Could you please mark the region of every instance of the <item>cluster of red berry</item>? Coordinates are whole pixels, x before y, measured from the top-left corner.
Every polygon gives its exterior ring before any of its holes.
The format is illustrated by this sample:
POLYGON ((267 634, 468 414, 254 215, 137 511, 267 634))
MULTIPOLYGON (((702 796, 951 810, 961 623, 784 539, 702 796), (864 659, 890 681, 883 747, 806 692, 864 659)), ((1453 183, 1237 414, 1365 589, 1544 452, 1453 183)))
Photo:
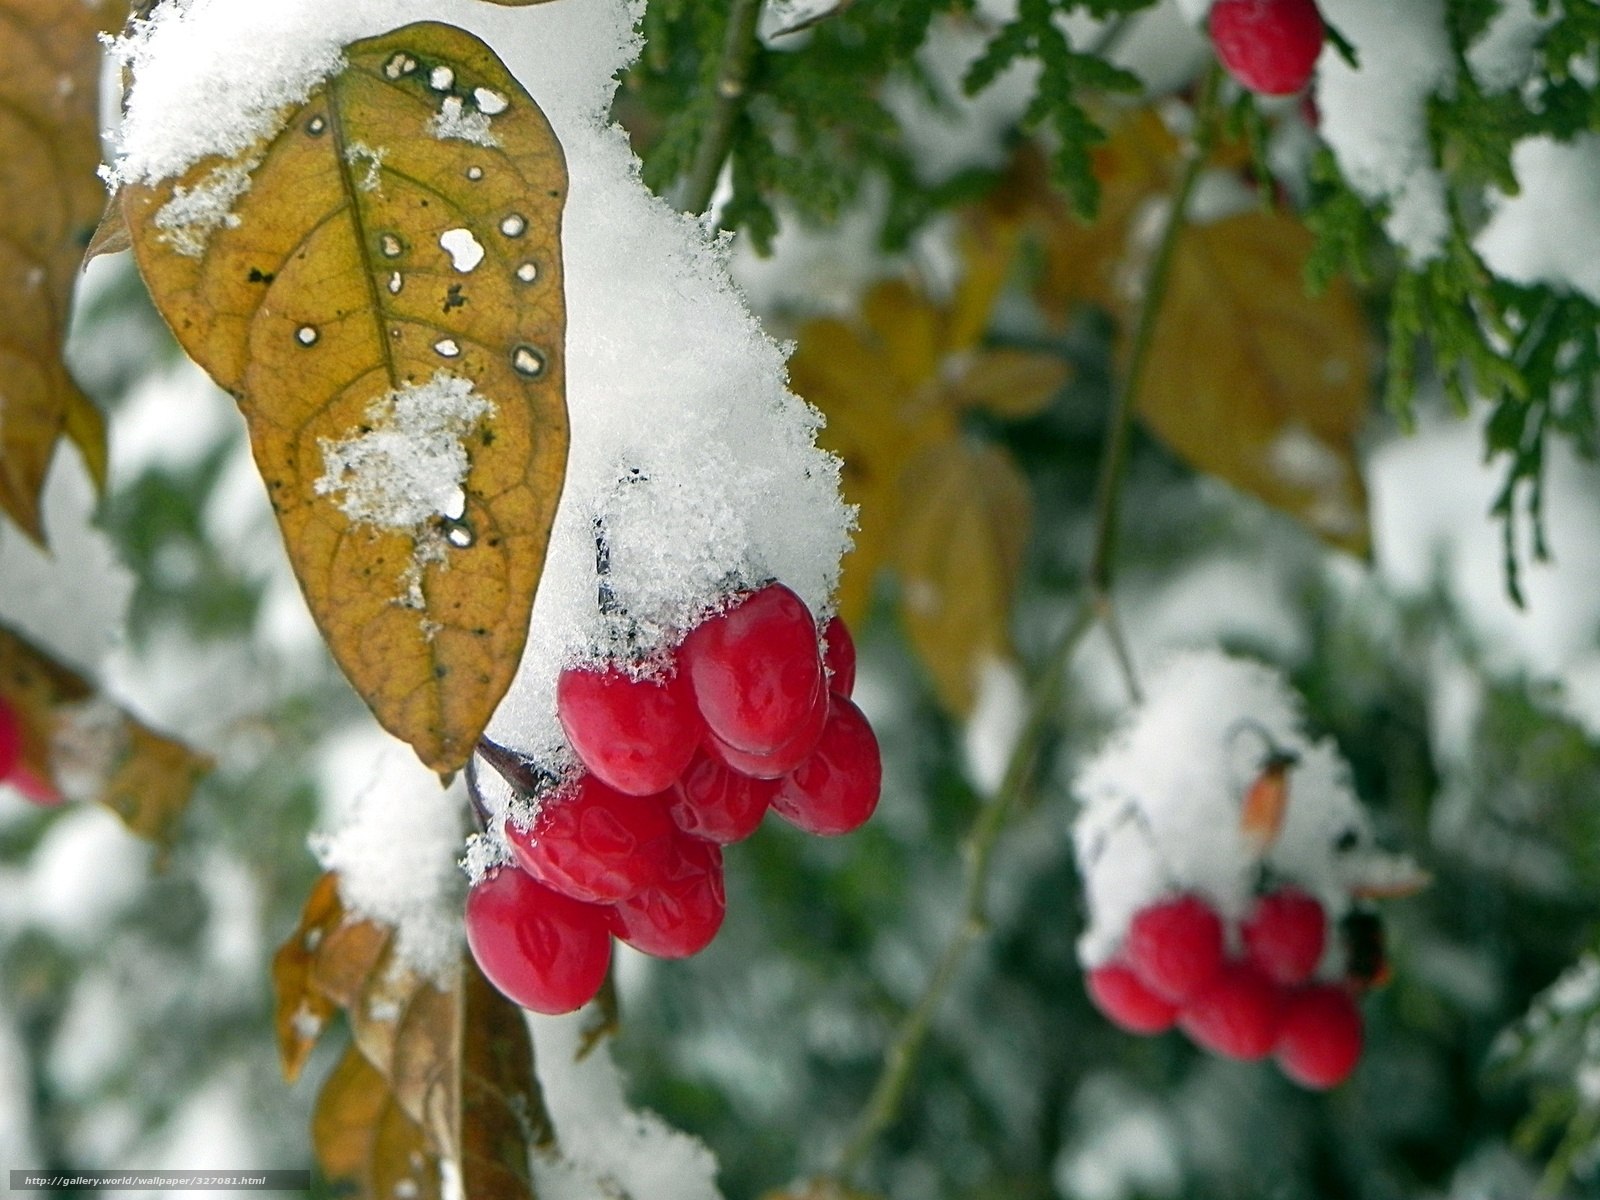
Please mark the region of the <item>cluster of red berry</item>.
POLYGON ((783 585, 772 584, 745 595, 692 630, 663 671, 642 679, 616 667, 567 669, 557 684, 557 714, 585 771, 541 797, 536 816, 525 829, 507 821, 504 830, 517 866, 490 871, 468 896, 466 922, 469 945, 482 971, 503 993, 526 1008, 547 1013, 570 1012, 596 995, 608 967, 612 935, 651 956, 684 957, 704 949, 719 930, 725 911, 721 847, 753 834, 769 807, 801 830, 822 835, 844 834, 865 822, 877 805, 882 775, 878 747, 869 724, 850 699, 855 673, 855 649, 845 625, 835 617, 820 631, 801 598, 783 585))
POLYGON ((1196 1045, 1222 1056, 1254 1061, 1272 1054, 1286 1075, 1304 1088, 1325 1089, 1339 1084, 1353 1071, 1362 1051, 1363 1025, 1353 994, 1362 982, 1356 973, 1343 985, 1313 980, 1327 943, 1328 923, 1322 904, 1303 891, 1286 885, 1259 897, 1239 929, 1240 957, 1228 957, 1226 930, 1217 913, 1201 898, 1187 893, 1144 908, 1132 920, 1118 958, 1087 973, 1089 997, 1110 1020, 1130 1032, 1153 1035, 1178 1024, 1196 1045))
POLYGON ((1255 93, 1272 96, 1291 95, 1300 91, 1309 82, 1325 38, 1325 27, 1315 0, 1216 0, 1210 11, 1208 26, 1210 38, 1220 62, 1241 85, 1255 93))
POLYGON ((62 802, 63 797, 54 785, 30 771, 23 759, 25 734, 22 716, 11 702, 0 697, 0 783, 8 784, 27 799, 40 806, 53 806, 62 802))

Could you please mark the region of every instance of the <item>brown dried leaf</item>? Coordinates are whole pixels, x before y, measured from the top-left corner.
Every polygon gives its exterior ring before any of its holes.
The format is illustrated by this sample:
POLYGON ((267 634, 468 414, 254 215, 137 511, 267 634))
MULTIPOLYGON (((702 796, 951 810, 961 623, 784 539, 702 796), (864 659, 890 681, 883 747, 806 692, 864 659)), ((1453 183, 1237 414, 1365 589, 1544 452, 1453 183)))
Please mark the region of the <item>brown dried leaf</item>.
POLYGON ((397 1104, 380 1073, 352 1046, 347 1051, 321 1089, 312 1120, 313 1145, 319 1165, 337 1191, 373 1200, 408 1195, 417 1200, 439 1200, 443 1189, 437 1158, 430 1153, 425 1132, 397 1104))
POLYGON ((65 435, 80 447, 97 485, 104 485, 105 428, 97 410, 72 381, 61 356, 79 264, 106 197, 96 172, 100 157, 98 102, 101 55, 98 33, 113 28, 123 13, 112 0, 0 0, 0 145, 0 229, 0 319, 8 333, 0 359, 0 507, 36 540, 43 541, 38 502, 57 442, 65 435))
POLYGON ((323 941, 346 920, 338 893, 336 876, 327 872, 319 878, 305 906, 299 927, 274 955, 272 970, 275 999, 275 1025, 283 1074, 290 1083, 297 1079, 318 1038, 338 1007, 325 992, 313 985, 312 969, 323 941))
POLYGON ((953 440, 931 447, 910 466, 904 476, 903 514, 897 539, 896 560, 901 578, 901 613, 910 640, 931 673, 941 701, 953 713, 968 714, 974 704, 979 671, 985 661, 1010 656, 1009 625, 1012 601, 1031 522, 1031 501, 1027 484, 1009 457, 1000 449, 953 440))
POLYGON ((382 723, 441 774, 463 765, 518 663, 565 470, 568 433, 564 396, 564 307, 559 228, 567 181, 561 149, 541 112, 485 44, 451 26, 425 22, 347 47, 348 68, 316 89, 272 138, 231 160, 205 159, 176 181, 124 189, 124 210, 145 281, 186 351, 241 403, 297 576, 336 659, 382 723), (447 372, 495 406, 489 413, 453 410, 442 431, 467 453, 464 512, 424 514, 362 505, 362 472, 330 456, 329 447, 375 451, 372 433, 400 424, 393 400, 447 372), (228 222, 175 225, 173 198, 247 179, 228 222))
MULTIPOLYGON (((349 1173, 355 1161, 372 1179, 380 1166, 352 1149, 390 1136, 393 1145, 408 1145, 394 1132, 409 1125, 421 1133, 420 1150, 436 1178, 440 1159, 459 1164, 467 1196, 532 1197, 528 1165, 530 1146, 547 1144, 551 1133, 533 1072, 533 1050, 521 1011, 491 987, 468 956, 447 987, 420 976, 397 961, 389 929, 348 915, 338 899, 336 878, 322 876, 308 901, 299 927, 275 958, 276 1018, 284 1070, 291 1078, 302 1066, 319 1031, 337 1008, 345 1010, 353 1036, 352 1052, 371 1071, 367 1086, 383 1095, 383 1104, 369 1100, 359 1107, 340 1095, 328 1102, 341 1117, 331 1146, 337 1157, 324 1169, 349 1173), (356 1134, 366 1120, 365 1141, 356 1134)), ((348 1089, 354 1069, 343 1063, 325 1088, 348 1089)), ((400 1163, 384 1167, 392 1176, 402 1171, 400 1163)))
POLYGON ((1298 221, 1281 213, 1250 212, 1185 229, 1180 236, 1141 387, 1140 414, 1152 431, 1189 462, 1296 516, 1329 543, 1362 555, 1368 547, 1367 504, 1353 445, 1367 412, 1373 351, 1365 320, 1350 286, 1340 278, 1320 296, 1308 295, 1303 279, 1314 236, 1298 221))
POLYGON ((87 680, 11 631, 0 626, 0 695, 18 711, 23 727, 23 769, 37 781, 55 791, 89 796, 118 814, 131 832, 163 845, 170 843, 199 778, 212 768, 212 760, 151 729, 98 696, 87 680))

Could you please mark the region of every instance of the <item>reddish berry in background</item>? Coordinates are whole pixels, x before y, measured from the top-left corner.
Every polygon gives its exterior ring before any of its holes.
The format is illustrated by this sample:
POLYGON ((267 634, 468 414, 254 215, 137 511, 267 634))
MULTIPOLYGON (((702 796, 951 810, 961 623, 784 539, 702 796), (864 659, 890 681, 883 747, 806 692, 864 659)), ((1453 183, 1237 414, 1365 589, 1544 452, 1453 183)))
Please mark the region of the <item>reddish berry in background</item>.
POLYGON ((676 831, 666 810, 666 796, 636 797, 622 794, 591 775, 582 775, 575 784, 545 799, 529 828, 520 829, 508 821, 504 831, 520 866, 540 882, 579 901, 606 903, 622 899, 661 879, 676 831))
POLYGON ((1272 1052, 1277 1038, 1282 1005, 1282 993, 1271 981, 1247 963, 1229 963, 1215 979, 1184 1006, 1179 1021, 1184 1032, 1199 1046, 1219 1055, 1242 1060, 1258 1060, 1272 1052))
POLYGON ((775 781, 752 778, 733 771, 706 752, 701 750, 671 790, 668 808, 669 816, 682 832, 704 840, 724 845, 742 840, 754 832, 763 818, 778 787, 775 781))
POLYGON ((1321 1090, 1336 1086, 1349 1076, 1360 1058, 1363 1042, 1363 1025, 1360 1013, 1350 995, 1341 988, 1323 985, 1306 988, 1292 995, 1286 1004, 1275 1049, 1277 1063, 1289 1078, 1307 1088, 1321 1090))
POLYGON ((613 929, 617 936, 644 953, 663 958, 678 958, 692 956, 708 946, 720 928, 726 911, 721 850, 716 845, 682 835, 675 840, 676 854, 671 858, 665 880, 617 904, 612 911, 613 929))
POLYGON ((792 738, 769 754, 741 750, 728 744, 714 733, 707 732, 704 745, 709 752, 731 770, 755 779, 776 780, 790 773, 810 756, 817 747, 830 713, 829 693, 820 687, 811 710, 803 719, 792 738))
POLYGON ((636 680, 613 665, 601 668, 570 668, 562 672, 557 683, 557 712, 566 734, 582 762, 593 774, 616 790, 632 795, 650 795, 664 790, 678 777, 694 754, 705 728, 684 675, 636 680))
POLYGON ((815 752, 782 781, 771 806, 781 817, 805 832, 826 836, 846 834, 866 821, 877 806, 881 788, 881 761, 877 741, 866 719, 850 700, 835 695, 830 702, 831 712, 815 752))
POLYGON ((1327 919, 1322 905, 1313 897, 1297 888, 1285 887, 1259 898, 1242 927, 1242 934, 1249 960, 1277 984, 1293 986, 1302 983, 1310 977, 1322 958, 1327 938, 1327 919))
POLYGON ((20 715, 10 701, 0 698, 0 781, 8 781, 21 763, 24 732, 20 715))
POLYGON ((823 660, 828 676, 828 688, 835 694, 848 698, 852 695, 856 671, 856 651, 852 636, 841 618, 835 615, 827 624, 823 631, 823 660))
POLYGON ((598 994, 611 957, 607 910, 578 902, 540 885, 520 870, 503 867, 489 872, 468 894, 465 923, 468 945, 479 967, 495 987, 521 1007, 552 1015, 573 1011, 598 994))
POLYGON ((1091 1000, 1099 1011, 1125 1031, 1141 1034, 1155 1034, 1171 1028, 1178 1016, 1177 1007, 1152 993, 1124 963, 1109 963, 1088 971, 1086 978, 1086 987, 1091 1000))
POLYGON ((1229 73, 1244 87, 1259 94, 1274 96, 1297 93, 1309 82, 1324 40, 1324 24, 1314 0, 1216 0, 1209 13, 1209 31, 1217 56, 1229 73))
POLYGON ((679 656, 707 725, 722 741, 737 749, 766 755, 780 749, 797 734, 824 684, 815 622, 803 601, 789 588, 773 583, 749 595, 730 608, 708 618, 687 636, 679 656))
POLYGON ((1130 921, 1123 954, 1128 964, 1151 991, 1172 1003, 1182 1004, 1216 978, 1223 964, 1223 929, 1220 919, 1207 903, 1195 895, 1183 895, 1145 908, 1130 921))

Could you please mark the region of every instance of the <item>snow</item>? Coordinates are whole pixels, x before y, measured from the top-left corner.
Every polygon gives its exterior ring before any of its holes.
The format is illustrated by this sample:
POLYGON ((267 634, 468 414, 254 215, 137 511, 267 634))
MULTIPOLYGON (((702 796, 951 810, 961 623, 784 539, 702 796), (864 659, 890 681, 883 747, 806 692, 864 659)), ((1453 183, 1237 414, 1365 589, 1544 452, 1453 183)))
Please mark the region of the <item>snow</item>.
POLYGON ((1427 125, 1428 99, 1450 87, 1456 69, 1444 21, 1443 0, 1413 0, 1401 6, 1389 0, 1322 0, 1322 13, 1356 48, 1360 69, 1351 69, 1331 43, 1325 46, 1318 63, 1315 97, 1321 117, 1320 130, 1352 187, 1370 202, 1389 204, 1385 227, 1392 241, 1404 248, 1414 265, 1430 261, 1441 254, 1450 229, 1443 176, 1434 163, 1427 125))
POLYGON ((419 534, 435 516, 459 516, 457 499, 470 467, 463 440, 497 411, 492 403, 476 393, 470 380, 439 372, 426 384, 406 386, 374 400, 366 411, 360 432, 342 440, 320 439, 326 472, 314 484, 317 495, 336 495, 339 509, 355 523, 419 534))
POLYGON ((153 855, 152 847, 129 833, 114 814, 95 806, 72 806, 51 822, 24 870, 0 873, 0 931, 32 925, 73 949, 83 951, 100 944, 115 927, 117 916, 133 905, 144 891, 153 855))
MULTIPOLYGON (((454 0, 357 0, 331 10, 319 0, 257 6, 192 0, 171 4, 120 46, 138 72, 114 170, 116 178, 151 180, 176 174, 208 153, 241 153, 274 128, 278 106, 297 101, 339 62, 339 45, 422 18, 454 22, 486 38, 531 90, 561 141, 571 177, 563 227, 567 296, 567 395, 572 434, 568 473, 519 674, 489 731, 498 742, 534 749, 560 766, 567 756, 553 705, 554 678, 569 663, 648 654, 669 646, 733 589, 778 577, 796 590, 819 616, 828 610, 852 515, 838 496, 838 463, 814 445, 819 416, 786 390, 785 352, 763 333, 728 277, 725 243, 645 190, 624 133, 609 124, 608 108, 617 73, 638 50, 633 24, 643 5, 617 0, 504 8, 454 0), (595 536, 605 537, 614 605, 599 611, 595 536), (209 98, 197 115, 192 96, 209 98)), ((409 459, 391 439, 336 443, 324 485, 359 520, 398 527, 440 510, 448 487, 460 486, 449 442, 463 423, 453 420, 419 428, 430 448, 409 459), (399 489, 367 487, 377 465, 416 471, 399 489)))
POLYGON ((1030 697, 1020 670, 1014 662, 990 657, 978 666, 977 697, 962 737, 962 745, 968 776, 982 793, 993 796, 1000 789, 1012 755, 1028 719, 1030 697))
POLYGON ((1073 834, 1089 907, 1089 925, 1078 947, 1084 963, 1094 966, 1115 955, 1129 921, 1141 908, 1180 891, 1205 897, 1228 922, 1247 913, 1260 865, 1316 896, 1334 920, 1349 908, 1351 888, 1391 871, 1395 860, 1375 854, 1368 820, 1351 788, 1347 764, 1331 741, 1307 736, 1300 700, 1277 673, 1261 664, 1207 649, 1174 654, 1147 678, 1147 698, 1108 742, 1082 766, 1073 786, 1083 806, 1073 834), (1289 773, 1289 802, 1280 835, 1262 857, 1240 830, 1240 805, 1265 756, 1276 749, 1298 756, 1289 773), (1352 849, 1338 853, 1334 846, 1348 831, 1356 836, 1352 849))
POLYGON ((461 912, 463 885, 457 866, 464 830, 465 797, 462 784, 447 788, 417 760, 406 745, 365 723, 329 740, 321 758, 325 795, 347 799, 326 820, 332 831, 314 836, 312 847, 325 868, 338 872, 340 898, 350 912, 394 928, 399 960, 436 980, 450 977, 462 948, 461 912))
POLYGON ((535 1158, 535 1190, 547 1200, 597 1200, 622 1195, 662 1200, 722 1200, 715 1182, 716 1162, 708 1149, 696 1139, 670 1128, 655 1114, 629 1108, 624 1093, 622 1076, 612 1058, 608 1041, 603 1040, 580 1062, 577 1051, 593 1014, 586 1009, 564 1017, 528 1015, 539 1079, 560 1151, 560 1159, 535 1158))
POLYGON ((1534 12, 1532 0, 1501 0, 1501 7, 1480 37, 1467 49, 1467 64, 1478 82, 1488 92, 1501 92, 1519 86, 1538 65, 1537 44, 1542 35, 1555 19, 1553 12, 1540 17, 1534 12))
POLYGON ((1545 283, 1562 290, 1576 291, 1600 304, 1600 257, 1573 248, 1600 245, 1600 135, 1587 132, 1564 144, 1545 136, 1523 139, 1513 149, 1512 166, 1521 191, 1515 196, 1501 198, 1488 222, 1473 242, 1488 268, 1504 279, 1526 284, 1545 283))

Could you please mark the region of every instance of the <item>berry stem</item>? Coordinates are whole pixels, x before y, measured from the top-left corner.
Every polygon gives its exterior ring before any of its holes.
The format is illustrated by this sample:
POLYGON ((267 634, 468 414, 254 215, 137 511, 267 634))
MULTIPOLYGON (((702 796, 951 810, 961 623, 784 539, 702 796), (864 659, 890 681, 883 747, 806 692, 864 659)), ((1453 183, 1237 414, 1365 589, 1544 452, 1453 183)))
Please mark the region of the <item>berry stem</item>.
POLYGON ((695 153, 678 207, 691 214, 703 214, 709 208, 721 170, 730 152, 735 130, 747 100, 749 78, 759 48, 758 27, 762 0, 731 0, 721 57, 716 69, 711 113, 695 153))
POLYGON ((1107 635, 1132 701, 1139 704, 1142 694, 1128 647, 1115 613, 1112 594, 1121 491, 1126 472, 1132 421, 1137 410, 1138 396, 1177 247, 1193 192, 1209 153, 1221 70, 1214 64, 1205 74, 1194 110, 1194 134, 1171 197, 1165 223, 1146 275, 1126 368, 1119 388, 1114 394, 1095 495, 1096 530, 1087 578, 1096 615, 1107 635))
POLYGON ((881 1072, 851 1134, 839 1154, 833 1174, 840 1181, 848 1180, 861 1168, 876 1141, 898 1115, 934 1017, 958 975, 970 947, 987 931, 987 900, 990 871, 1000 834, 1031 786, 1045 740, 1057 717, 1066 673, 1084 637, 1098 624, 1107 630, 1135 703, 1141 693, 1110 601, 1117 512, 1137 391, 1185 214, 1208 152, 1219 74, 1214 66, 1206 75, 1195 111, 1195 136, 1174 189, 1169 215, 1149 271, 1126 375, 1115 397, 1096 495, 1096 533, 1087 598, 1048 653, 1031 690, 1028 717, 1011 752, 1000 787, 978 815, 964 845, 966 864, 960 923, 940 955, 922 995, 902 1019, 887 1050, 881 1072))

